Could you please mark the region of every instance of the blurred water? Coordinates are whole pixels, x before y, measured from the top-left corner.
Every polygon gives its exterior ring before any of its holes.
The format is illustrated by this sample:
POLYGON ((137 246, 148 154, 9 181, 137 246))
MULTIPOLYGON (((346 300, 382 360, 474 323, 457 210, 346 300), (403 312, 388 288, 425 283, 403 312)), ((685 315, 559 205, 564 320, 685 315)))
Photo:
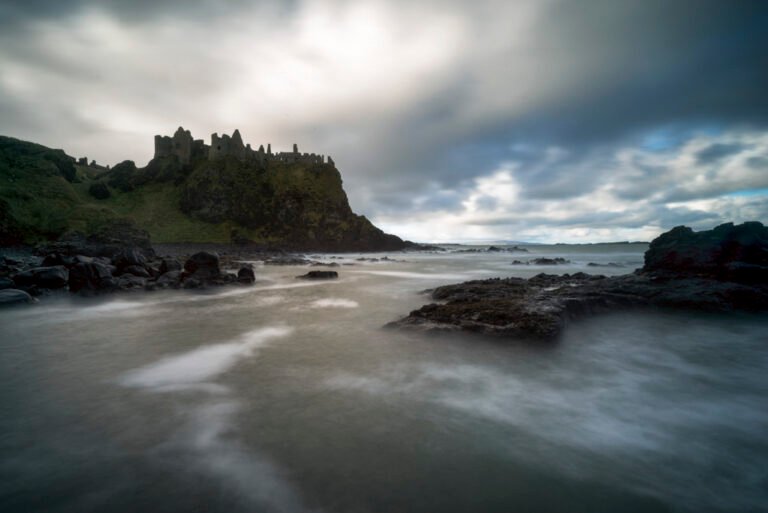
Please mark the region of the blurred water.
POLYGON ((618 313, 573 324, 558 344, 544 346, 461 337, 429 337, 380 329, 382 325, 429 301, 418 291, 446 283, 495 276, 531 276, 541 271, 620 274, 641 266, 643 246, 535 246, 531 254, 390 254, 406 262, 358 262, 353 254, 340 259, 338 282, 297 282, 305 267, 256 267, 260 281, 255 287, 223 289, 204 294, 183 291, 127 294, 105 300, 57 299, 30 308, 0 311, 0 511, 219 511, 224 512, 283 511, 371 512, 398 511, 632 511, 731 512, 768 511, 768 372, 768 321, 765 317, 640 313, 618 313), (511 260, 559 256, 573 261, 565 267, 513 266, 511 260), (618 263, 624 267, 587 268, 587 262, 618 263))

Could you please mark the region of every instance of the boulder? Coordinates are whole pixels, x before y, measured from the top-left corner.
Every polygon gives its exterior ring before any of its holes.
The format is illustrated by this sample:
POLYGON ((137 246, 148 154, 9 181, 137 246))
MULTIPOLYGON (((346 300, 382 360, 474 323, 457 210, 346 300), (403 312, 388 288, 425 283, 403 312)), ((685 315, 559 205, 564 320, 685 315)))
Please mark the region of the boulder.
POLYGON ((139 248, 125 248, 117 253, 111 260, 118 269, 123 269, 132 266, 139 266, 143 267, 146 263, 147 259, 139 248))
POLYGON ((14 284, 13 280, 12 280, 8 278, 0 278, 0 290, 13 288, 15 284, 14 284))
POLYGON ((194 278, 188 278, 190 279, 186 279, 183 283, 183 288, 187 289, 191 289, 200 288, 204 286, 204 284, 201 280, 194 278))
POLYGON ((252 266, 248 265, 249 266, 242 266, 239 270, 237 274, 237 281, 241 283, 250 284, 255 283, 255 274, 253 270, 252 266))
POLYGON ((203 251, 191 256, 185 263, 184 268, 185 274, 198 280, 205 280, 218 278, 221 274, 219 266, 219 255, 216 253, 211 253, 203 251))
POLYGON ((87 263, 81 262, 72 267, 69 274, 69 287, 71 292, 104 292, 112 290, 117 286, 117 282, 112 275, 113 268, 102 263, 96 262, 87 263))
POLYGON ((117 280, 117 287, 122 290, 127 290, 144 289, 147 282, 146 278, 141 277, 130 274, 122 274, 117 280))
POLYGON ((172 271, 180 271, 182 268, 181 263, 177 259, 173 258, 163 258, 159 267, 159 273, 162 275, 172 271))
POLYGON ((0 307, 10 306, 23 304, 34 303, 36 300, 31 295, 24 291, 16 289, 5 289, 0 291, 0 307))
POLYGON ((311 271, 303 275, 296 277, 302 279, 334 279, 338 278, 338 273, 335 271, 311 271))
POLYGON ((121 275, 132 275, 137 277, 148 278, 150 277, 150 274, 145 267, 137 265, 131 265, 126 267, 122 269, 121 275))
POLYGON ((155 281, 155 286, 162 288, 177 287, 181 279, 181 271, 170 271, 163 274, 155 281))
POLYGON ((39 267, 30 269, 19 274, 13 277, 14 282, 17 286, 26 287, 34 286, 40 288, 44 288, 53 289, 65 287, 69 279, 69 274, 65 266, 53 266, 51 267, 39 267))

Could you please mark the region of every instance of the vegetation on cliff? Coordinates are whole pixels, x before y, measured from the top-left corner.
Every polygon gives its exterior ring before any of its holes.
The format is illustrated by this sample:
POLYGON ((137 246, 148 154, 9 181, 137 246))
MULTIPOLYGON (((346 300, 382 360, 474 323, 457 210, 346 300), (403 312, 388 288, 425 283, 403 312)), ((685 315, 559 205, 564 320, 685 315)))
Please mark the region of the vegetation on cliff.
POLYGON ((61 151, 7 137, 0 137, 0 246, 54 239, 71 230, 92 234, 110 220, 127 219, 148 232, 155 242, 253 243, 273 248, 319 250, 397 250, 407 245, 395 236, 386 234, 371 224, 365 217, 354 214, 349 206, 340 174, 332 163, 272 162, 266 166, 228 156, 214 160, 200 154, 184 164, 176 155, 156 156, 145 168, 138 168, 133 161, 124 161, 109 169, 81 165, 61 151))

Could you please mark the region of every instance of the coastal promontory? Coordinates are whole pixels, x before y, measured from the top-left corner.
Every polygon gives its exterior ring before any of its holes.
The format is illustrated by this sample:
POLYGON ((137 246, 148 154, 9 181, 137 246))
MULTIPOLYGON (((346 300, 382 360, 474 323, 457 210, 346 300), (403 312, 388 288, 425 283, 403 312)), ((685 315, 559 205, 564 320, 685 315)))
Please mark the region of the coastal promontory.
POLYGON ((231 135, 212 134, 209 145, 180 126, 173 136, 155 136, 153 158, 143 168, 128 159, 113 166, 103 166, 85 157, 75 159, 64 152, 33 143, 0 136, 0 245, 30 244, 57 239, 68 233, 79 232, 87 235, 101 231, 105 225, 117 220, 129 222, 150 234, 153 243, 205 243, 249 245, 265 249, 330 251, 376 251, 405 249, 410 245, 396 236, 384 233, 363 216, 353 213, 343 188, 341 174, 330 156, 300 152, 295 143, 291 151, 273 152, 270 144, 254 148, 244 143, 238 130, 231 135))

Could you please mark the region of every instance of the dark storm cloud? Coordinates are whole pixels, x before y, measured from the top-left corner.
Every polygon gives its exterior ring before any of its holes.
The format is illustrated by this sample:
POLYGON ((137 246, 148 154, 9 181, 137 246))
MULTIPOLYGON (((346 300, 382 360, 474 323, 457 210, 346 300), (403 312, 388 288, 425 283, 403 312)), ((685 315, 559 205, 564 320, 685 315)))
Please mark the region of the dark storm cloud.
POLYGON ((698 164, 706 164, 715 163, 726 157, 739 153, 745 148, 739 144, 733 144, 715 143, 697 152, 696 156, 698 164))
MULTIPOLYGON (((678 126, 681 132, 701 124, 765 126, 768 121, 768 63, 765 52, 768 47, 768 4, 757 2, 627 2, 556 2, 543 17, 547 18, 538 37, 542 47, 535 49, 543 67, 571 55, 582 66, 562 79, 569 85, 560 94, 520 115, 500 117, 457 133, 455 139, 441 140, 435 145, 426 145, 426 151, 418 161, 420 170, 438 174, 448 186, 455 180, 482 174, 502 160, 517 157, 508 147, 512 142, 523 141, 539 146, 560 145, 577 155, 607 144, 620 144, 623 139, 657 127, 678 126)), ((565 166, 527 174, 532 194, 549 198, 578 193, 593 186, 595 178, 585 169, 569 169, 565 166)), ((417 111, 419 133, 436 129, 432 110, 417 111)), ((459 105, 467 95, 457 95, 442 103, 459 105)), ((535 165, 533 156, 523 164, 535 165)), ((514 77, 510 77, 510 88, 515 86, 514 77)))

